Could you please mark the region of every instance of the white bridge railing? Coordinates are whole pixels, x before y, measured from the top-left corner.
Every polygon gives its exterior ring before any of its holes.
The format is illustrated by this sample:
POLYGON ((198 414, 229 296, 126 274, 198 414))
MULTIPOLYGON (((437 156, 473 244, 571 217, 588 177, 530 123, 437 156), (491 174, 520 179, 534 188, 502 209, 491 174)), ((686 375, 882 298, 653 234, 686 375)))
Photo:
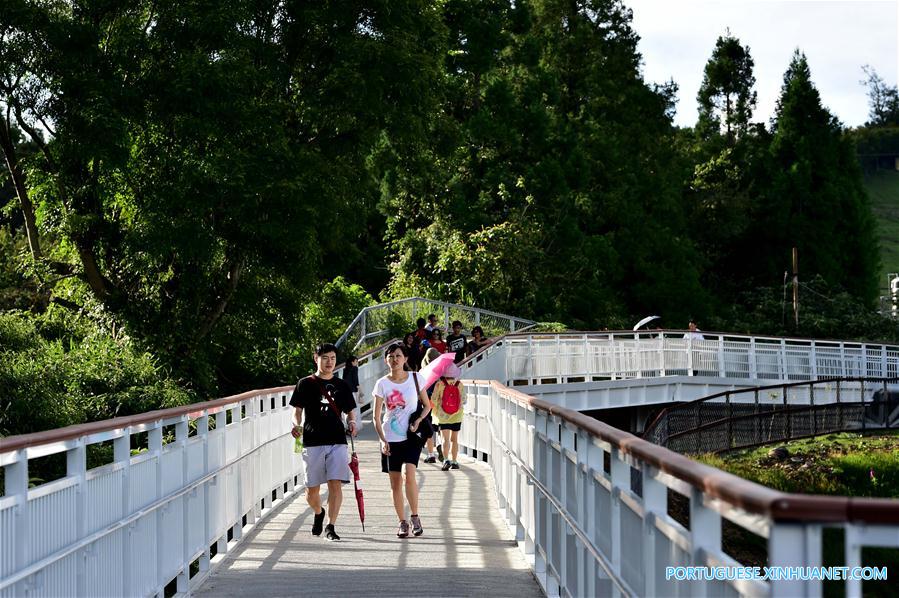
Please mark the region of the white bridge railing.
POLYGON ((0 596, 163 596, 166 586, 174 579, 177 592, 186 592, 198 583, 248 527, 302 485, 303 465, 289 433, 293 408, 288 405, 292 386, 252 392, 209 402, 0 440, 0 464, 4 469, 4 493, 0 500, 0 596), (64 454, 65 476, 30 489, 30 461, 64 454), (87 448, 98 443, 112 444, 111 462, 87 470, 87 448))
MULTIPOLYGON (((691 596, 720 595, 763 596, 821 596, 822 581, 782 580, 697 581, 666 579, 666 568, 679 566, 728 567, 744 566, 801 567, 822 565, 823 529, 836 528, 845 532, 845 566, 863 566, 862 548, 870 546, 899 548, 899 501, 784 494, 704 465, 577 413, 529 396, 494 382, 469 382, 469 401, 460 441, 468 453, 491 463, 500 508, 548 596, 691 596), (725 552, 722 541, 724 525, 733 525, 767 539, 767 550, 752 563, 740 563, 725 552), (670 494, 681 496, 681 514, 676 518, 670 494)), ((861 581, 846 581, 846 595, 861 596, 861 581)))
MULTIPOLYGON (((215 401, 0 440, 3 493, 0 497, 0 596, 115 595, 162 595, 173 580, 176 592, 186 592, 196 585, 250 526, 297 489, 303 461, 292 452, 290 386, 251 392, 215 401), (64 458, 64 476, 29 487, 37 459, 64 458), (88 470, 90 445, 111 445, 106 463, 88 470)), ((897 502, 784 495, 712 469, 579 414, 494 383, 476 383, 474 407, 462 429, 463 444, 474 453, 490 455, 501 505, 520 539, 534 557, 535 571, 549 594, 662 594, 672 587, 658 580, 666 564, 734 563, 720 548, 723 518, 768 539, 770 564, 818 564, 823 527, 836 526, 845 529, 847 564, 860 563, 861 545, 896 546, 899 541, 897 502), (664 498, 669 489, 689 497, 689 529, 667 515, 664 498), (631 467, 639 473, 639 486, 632 486, 631 467)), ((674 338, 633 339, 633 332, 570 335, 507 335, 465 362, 463 377, 532 383, 555 377, 559 383, 682 373, 754 377, 851 375, 896 376, 899 349, 887 346, 722 335, 693 343, 674 338)), ((360 358, 361 408, 368 407, 372 383, 386 371, 380 347, 360 358)), ((816 594, 819 585, 743 582, 731 584, 737 593, 816 594)), ((686 581, 681 596, 700 589, 686 581)))
POLYGON ((887 378, 899 376, 899 346, 882 344, 703 333, 704 340, 683 339, 683 331, 667 332, 649 333, 629 332, 509 335, 505 337, 507 371, 504 378, 514 385, 595 381, 680 375, 755 380, 810 380, 831 377, 872 377, 887 378))

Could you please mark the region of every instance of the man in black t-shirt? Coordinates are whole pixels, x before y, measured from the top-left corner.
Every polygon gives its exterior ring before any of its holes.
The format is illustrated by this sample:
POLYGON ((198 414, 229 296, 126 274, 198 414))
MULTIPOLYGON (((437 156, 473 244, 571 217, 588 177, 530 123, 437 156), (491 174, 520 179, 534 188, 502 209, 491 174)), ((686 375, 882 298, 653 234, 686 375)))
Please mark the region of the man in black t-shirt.
POLYGON ((291 432, 294 438, 302 437, 306 482, 306 499, 315 514, 313 522, 312 535, 321 536, 325 512, 321 505, 320 485, 327 482, 329 494, 328 513, 329 523, 325 529, 327 540, 340 540, 334 528, 342 501, 342 484, 349 482, 349 457, 346 444, 346 432, 341 414, 347 414, 347 426, 354 437, 357 432, 355 417, 356 403, 348 384, 333 374, 336 363, 336 347, 331 344, 323 344, 316 349, 315 356, 317 367, 316 373, 300 380, 295 387, 290 402, 294 409, 294 425, 291 432))
POLYGON ((467 340, 465 336, 461 334, 462 324, 459 320, 452 322, 452 334, 448 335, 445 340, 447 347, 447 352, 455 352, 454 363, 460 363, 466 357, 466 352, 467 340))

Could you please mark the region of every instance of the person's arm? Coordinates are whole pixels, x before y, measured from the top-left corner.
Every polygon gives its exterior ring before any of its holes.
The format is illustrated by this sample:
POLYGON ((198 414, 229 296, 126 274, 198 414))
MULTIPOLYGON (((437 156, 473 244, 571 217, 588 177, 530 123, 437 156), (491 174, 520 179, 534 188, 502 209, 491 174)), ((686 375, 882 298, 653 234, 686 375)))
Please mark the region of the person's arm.
POLYGON ((420 389, 419 392, 419 400, 424 406, 421 416, 413 422, 413 425, 409 427, 413 432, 417 431, 418 427, 421 423, 428 415, 431 412, 432 404, 425 391, 420 389))
POLYGON ((345 412, 347 416, 347 425, 353 437, 356 437, 358 428, 356 421, 356 402, 352 392, 350 392, 349 399, 345 408, 345 412))
POLYGON ((389 444, 386 439, 385 435, 383 431, 381 415, 384 403, 384 398, 375 394, 375 401, 373 419, 376 432, 381 442, 381 453, 388 456, 390 455, 389 444))
POLYGON ((295 407, 293 418, 293 426, 291 430, 291 433, 294 438, 299 438, 302 434, 302 425, 303 409, 300 407, 295 407))

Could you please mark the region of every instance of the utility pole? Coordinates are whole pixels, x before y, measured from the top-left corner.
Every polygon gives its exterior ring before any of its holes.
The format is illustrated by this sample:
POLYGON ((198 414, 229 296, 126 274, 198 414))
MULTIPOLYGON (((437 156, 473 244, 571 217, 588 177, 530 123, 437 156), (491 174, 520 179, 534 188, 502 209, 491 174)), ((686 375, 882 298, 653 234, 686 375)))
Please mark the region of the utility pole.
POLYGON ((798 330, 799 320, 799 307, 798 284, 798 249, 793 246, 792 251, 793 279, 793 300, 794 322, 795 330, 798 330))

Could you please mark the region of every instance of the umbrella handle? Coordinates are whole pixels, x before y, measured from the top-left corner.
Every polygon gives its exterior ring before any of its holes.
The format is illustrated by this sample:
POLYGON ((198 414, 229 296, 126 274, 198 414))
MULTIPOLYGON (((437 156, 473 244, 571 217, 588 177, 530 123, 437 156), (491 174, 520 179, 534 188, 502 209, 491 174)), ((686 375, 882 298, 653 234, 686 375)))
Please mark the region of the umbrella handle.
POLYGON ((352 433, 348 436, 350 436, 351 446, 351 451, 355 454, 354 441, 352 433))

